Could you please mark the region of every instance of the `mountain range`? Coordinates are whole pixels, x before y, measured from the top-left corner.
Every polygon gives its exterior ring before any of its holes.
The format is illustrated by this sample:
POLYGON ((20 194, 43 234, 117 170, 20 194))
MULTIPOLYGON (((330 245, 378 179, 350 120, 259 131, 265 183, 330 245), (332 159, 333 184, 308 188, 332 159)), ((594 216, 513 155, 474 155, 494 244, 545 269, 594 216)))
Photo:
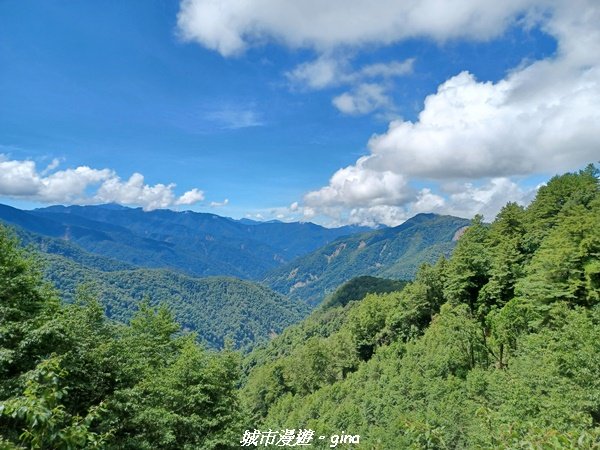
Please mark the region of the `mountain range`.
POLYGON ((370 275, 401 280, 409 280, 413 278, 419 266, 425 262, 433 263, 442 256, 449 256, 458 238, 470 223, 468 220, 451 216, 444 216, 433 214, 419 214, 396 227, 376 230, 343 237, 272 271, 264 281, 277 291, 289 296, 300 298, 312 304, 316 304, 343 283, 357 276, 370 275))
POLYGON ((310 223, 259 222, 246 219, 236 220, 211 214, 162 210, 148 212, 116 205, 78 206, 57 206, 27 211, 0 204, 0 221, 12 227, 23 244, 42 254, 46 278, 54 284, 66 301, 75 301, 79 285, 89 286, 100 299, 109 317, 127 322, 143 299, 152 304, 165 303, 185 329, 196 331, 200 339, 210 347, 221 348, 229 337, 237 347, 248 347, 276 335, 287 326, 300 320, 340 285, 354 277, 362 275, 380 276, 398 280, 412 279, 420 263, 433 261, 451 252, 457 238, 469 222, 457 217, 421 214, 396 227, 375 230, 353 226, 330 229, 310 223))
POLYGON ((131 208, 111 204, 90 206, 54 206, 26 211, 0 204, 0 220, 44 236, 57 237, 76 244, 86 251, 138 266, 154 268, 168 268, 196 276, 224 275, 247 279, 260 279, 269 271, 282 264, 318 248, 342 236, 366 230, 362 227, 349 226, 338 228, 327 228, 311 223, 254 222, 246 220, 238 221, 212 214, 187 211, 155 210, 147 213, 140 208, 131 208))

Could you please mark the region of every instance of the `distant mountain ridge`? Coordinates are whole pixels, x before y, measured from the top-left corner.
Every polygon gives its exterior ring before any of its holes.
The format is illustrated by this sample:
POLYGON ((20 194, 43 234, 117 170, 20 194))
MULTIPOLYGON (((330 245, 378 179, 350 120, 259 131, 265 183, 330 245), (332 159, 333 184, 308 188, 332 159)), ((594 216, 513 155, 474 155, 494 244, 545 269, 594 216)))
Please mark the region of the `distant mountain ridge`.
POLYGON ((419 214, 396 227, 381 229, 340 238, 335 241, 272 271, 265 278, 264 282, 280 293, 302 299, 312 304, 316 304, 343 283, 357 276, 368 275, 401 280, 408 280, 413 278, 419 266, 424 262, 435 262, 442 255, 448 256, 452 250, 459 235, 470 224, 469 220, 457 217, 432 214, 419 214))
POLYGON ((100 301, 107 315, 118 321, 127 322, 138 308, 139 303, 145 299, 152 305, 164 304, 172 311, 177 321, 187 330, 194 331, 207 346, 221 349, 229 338, 237 348, 248 348, 279 333, 286 327, 299 321, 309 313, 310 307, 301 300, 288 298, 258 283, 229 277, 211 277, 199 278, 168 270, 142 268, 103 256, 89 253, 73 243, 60 238, 46 236, 12 225, 12 229, 22 244, 35 253, 39 253, 45 278, 57 288, 65 301, 70 302, 76 299, 78 288, 85 287, 100 301))
POLYGON ((239 221, 212 214, 187 211, 158 210, 146 212, 141 209, 109 204, 90 206, 52 206, 29 211, 21 210, 0 204, 0 220, 10 225, 16 225, 28 231, 73 242, 88 252, 140 267, 172 269, 195 276, 231 276, 247 279, 259 279, 272 269, 320 247, 342 236, 364 231, 364 227, 352 226, 330 229, 310 223, 256 222, 246 220, 239 221))

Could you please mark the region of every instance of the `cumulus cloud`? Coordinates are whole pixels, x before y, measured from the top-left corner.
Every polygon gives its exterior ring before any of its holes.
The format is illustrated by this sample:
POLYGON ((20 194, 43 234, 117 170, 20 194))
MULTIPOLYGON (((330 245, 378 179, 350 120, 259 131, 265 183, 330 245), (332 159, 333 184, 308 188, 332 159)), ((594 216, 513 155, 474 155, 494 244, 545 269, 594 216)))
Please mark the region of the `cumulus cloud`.
POLYGON ((42 171, 38 171, 34 161, 26 160, 12 160, 4 155, 0 155, 0 196, 48 203, 52 202, 69 204, 104 203, 112 202, 143 207, 146 210, 192 204, 204 199, 203 191, 193 189, 178 197, 174 192, 175 184, 161 184, 152 185, 145 184, 143 174, 135 173, 125 182, 111 169, 96 169, 85 166, 80 166, 74 169, 56 170, 58 162, 54 161, 42 171))
MULTIPOLYGON (((204 197, 204 192, 194 187, 192 190, 185 192, 182 196, 177 199, 176 204, 179 205, 190 205, 204 200, 205 196, 204 197)), ((227 198, 225 204, 228 202, 227 198)))
POLYGON ((230 56, 242 53, 249 47, 262 45, 269 40, 282 43, 291 48, 311 48, 323 53, 341 47, 356 47, 371 44, 388 44, 412 37, 429 37, 439 41, 457 38, 485 40, 498 36, 510 23, 515 21, 518 14, 530 11, 533 6, 553 4, 552 0, 508 0, 490 3, 486 0, 409 0, 405 1, 381 0, 374 6, 373 2, 366 0, 305 0, 300 2, 292 0, 255 0, 251 2, 243 0, 182 0, 178 17, 178 28, 182 39, 196 42, 225 56, 230 56))
POLYGON ((368 158, 360 158, 356 165, 338 170, 331 178, 328 185, 317 191, 308 193, 304 198, 305 205, 311 207, 336 206, 347 206, 364 205, 369 206, 385 204, 402 204, 412 197, 412 190, 408 185, 406 177, 400 174, 389 171, 375 171, 365 168, 363 164, 368 158))
POLYGON ((508 200, 524 205, 530 202, 538 188, 523 189, 515 182, 507 178, 493 178, 477 185, 470 182, 457 183, 453 185, 450 192, 444 189, 437 193, 429 188, 414 190, 401 201, 387 201, 380 204, 366 201, 354 203, 350 202, 344 205, 327 201, 323 202, 323 198, 310 197, 315 193, 308 194, 305 198, 305 205, 298 209, 303 211, 306 218, 310 219, 321 216, 327 217, 331 226, 338 226, 346 224, 356 224, 373 227, 381 224, 389 226, 397 226, 415 214, 432 212, 470 218, 477 214, 482 214, 486 220, 492 220, 508 200))
POLYGON ((448 79, 425 99, 424 106, 416 121, 393 120, 385 132, 368 140, 369 154, 352 165, 336 171, 326 186, 306 194, 296 209, 309 218, 324 214, 336 219, 358 223, 381 222, 393 225, 415 212, 430 210, 468 216, 482 212, 490 219, 507 200, 525 201, 532 194, 514 182, 515 177, 575 169, 600 157, 600 29, 600 4, 595 0, 510 0, 499 2, 480 0, 381 0, 376 6, 365 0, 310 0, 299 2, 288 0, 182 0, 177 24, 182 37, 228 56, 239 54, 251 47, 274 41, 290 48, 311 48, 318 56, 314 61, 302 64, 286 75, 292 82, 314 89, 349 86, 332 100, 341 113, 357 115, 393 107, 389 78, 410 72, 413 62, 369 66, 354 70, 344 52, 357 52, 369 45, 383 46, 410 38, 426 38, 441 42, 451 39, 488 40, 499 36, 511 25, 528 27, 539 26, 558 42, 557 53, 550 58, 521 64, 497 82, 479 81, 474 74, 464 71, 448 79), (411 188, 412 184, 422 186, 429 181, 441 183, 439 187, 411 188))
MULTIPOLYGON (((427 209, 467 216, 483 212, 490 220, 506 201, 528 199, 531 192, 523 191, 514 181, 512 177, 537 173, 551 173, 576 169, 600 157, 600 72, 600 4, 590 0, 562 1, 556 0, 551 14, 544 15, 543 28, 557 39, 558 51, 553 57, 517 67, 499 82, 480 82, 469 72, 463 72, 442 83, 435 93, 425 99, 424 108, 415 122, 399 120, 391 122, 387 131, 370 139, 368 155, 333 175, 328 185, 305 196, 304 203, 316 213, 343 204, 352 209, 349 220, 365 221, 377 219, 389 224, 401 219, 403 212, 411 214, 427 209), (358 202, 352 191, 339 188, 349 182, 357 191, 362 180, 380 179, 391 174, 407 180, 436 180, 442 182, 442 191, 424 191, 406 198, 408 182, 401 187, 381 183, 376 191, 369 188, 368 181, 362 190, 364 194, 358 202)), ((354 105, 351 98, 344 97, 342 103, 350 112, 354 105)))
POLYGON ((295 85, 304 86, 313 89, 322 89, 328 87, 335 86, 347 80, 350 68, 348 60, 345 58, 328 56, 322 56, 314 60, 300 64, 291 71, 286 73, 287 78, 295 85))

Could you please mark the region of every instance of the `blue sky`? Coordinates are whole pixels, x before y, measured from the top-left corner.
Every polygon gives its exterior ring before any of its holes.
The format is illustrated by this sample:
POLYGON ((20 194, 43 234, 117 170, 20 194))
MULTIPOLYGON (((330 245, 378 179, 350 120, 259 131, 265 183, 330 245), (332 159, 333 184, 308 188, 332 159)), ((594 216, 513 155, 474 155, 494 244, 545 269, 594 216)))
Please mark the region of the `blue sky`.
MULTIPOLYGON (((507 200, 527 201, 535 187, 550 174, 579 167, 597 158, 599 137, 580 124, 596 113, 583 109, 573 118, 573 105, 564 100, 585 81, 589 91, 577 106, 594 105, 598 94, 597 57, 574 62, 567 46, 575 19, 553 2, 524 1, 489 14, 476 2, 454 1, 456 7, 467 5, 466 17, 447 17, 434 6, 403 25, 386 19, 405 12, 387 1, 376 7, 356 0, 346 9, 342 1, 308 2, 296 12, 291 5, 278 14, 270 0, 260 0, 250 12, 237 0, 223 0, 220 10, 210 0, 101 2, 81 1, 28 2, 8 0, 0 3, 0 202, 25 207, 56 203, 93 203, 113 201, 149 209, 160 207, 212 212, 223 215, 308 220, 329 224, 382 222, 391 226, 422 210, 465 215, 483 212, 490 217, 507 200), (560 121, 571 141, 550 143, 533 131, 546 117, 501 129, 491 123, 548 109, 548 95, 529 85, 554 78, 566 92, 558 97, 560 121), (520 144, 540 150, 504 154, 498 143, 505 141, 513 128, 520 144), (570 156, 564 146, 580 139, 585 148, 570 156), (482 110, 478 99, 488 96, 495 110, 482 110), (457 92, 442 99, 440 85, 457 92), (383 23, 378 27, 368 26, 369 14, 383 23), (354 19, 368 23, 346 31, 354 19), (466 163, 464 169, 455 169, 458 156, 466 163), (401 126, 393 132, 387 128, 393 120, 401 126), (524 155, 522 164, 513 164, 516 155, 524 155), (435 119, 418 116, 426 109, 435 119), (423 102, 432 95, 429 109, 423 102), (507 91, 513 95, 508 109, 507 91), (478 160, 490 155, 486 164, 478 160)), ((598 15, 595 3, 580 1, 572 8, 598 15)))

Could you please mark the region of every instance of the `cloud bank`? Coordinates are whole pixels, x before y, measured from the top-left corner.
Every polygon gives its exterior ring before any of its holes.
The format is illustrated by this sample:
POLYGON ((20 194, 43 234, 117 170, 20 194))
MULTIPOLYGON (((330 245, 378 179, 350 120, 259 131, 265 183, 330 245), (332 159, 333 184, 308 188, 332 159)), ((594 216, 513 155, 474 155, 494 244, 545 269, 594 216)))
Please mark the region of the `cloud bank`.
POLYGON ((368 143, 369 154, 332 175, 327 185, 306 194, 302 202, 293 208, 308 217, 325 215, 339 221, 395 225, 416 212, 433 211, 468 216, 484 212, 490 219, 507 200, 526 202, 532 195, 531 189, 522 188, 515 180, 533 174, 549 174, 578 168, 600 158, 600 12, 598 0, 510 0, 499 2, 480 0, 382 0, 376 4, 363 0, 309 0, 301 2, 278 0, 182 0, 177 26, 183 37, 229 57, 269 42, 276 42, 293 49, 310 48, 318 54, 317 59, 300 65, 287 74, 288 79, 313 90, 348 84, 349 89, 333 98, 332 104, 344 114, 357 115, 393 109, 388 78, 411 72, 413 62, 378 64, 353 70, 348 59, 340 56, 350 51, 358 52, 370 45, 383 46, 412 38, 423 38, 441 42, 453 39, 484 41, 500 37, 509 26, 539 27, 557 40, 557 53, 550 58, 521 64, 496 83, 479 81, 474 74, 464 71, 446 80, 425 100, 423 109, 415 121, 393 120, 385 133, 373 136, 368 143))
POLYGON ((314 212, 344 203, 355 208, 350 215, 366 223, 369 217, 393 224, 408 214, 419 212, 425 203, 432 210, 463 215, 484 212, 491 218, 507 199, 525 200, 530 194, 519 188, 508 177, 575 169, 600 158, 600 95, 600 4, 578 0, 573 2, 556 2, 555 9, 543 26, 558 39, 558 52, 553 58, 537 61, 513 71, 498 83, 480 82, 470 73, 462 72, 440 85, 437 92, 427 97, 417 121, 392 121, 386 133, 372 137, 368 144, 370 154, 359 159, 354 165, 341 169, 332 176, 328 185, 305 196, 304 203, 314 212), (358 199, 348 188, 358 180, 383 179, 391 174, 408 179, 443 181, 448 179, 489 180, 482 189, 465 182, 461 193, 443 191, 433 199, 430 191, 410 194, 409 183, 401 185, 372 184, 367 181, 360 182, 362 195, 358 199), (427 196, 436 201, 432 204, 423 201, 427 196))
POLYGON ((140 206, 147 211, 160 208, 166 208, 181 205, 191 205, 204 200, 204 193, 196 188, 189 190, 179 197, 174 193, 175 183, 149 185, 145 183, 143 174, 133 173, 128 180, 122 180, 112 169, 96 169, 85 166, 81 166, 74 169, 56 170, 60 163, 56 159, 42 171, 38 170, 34 161, 28 160, 12 160, 0 153, 0 196, 16 199, 35 201, 46 203, 81 204, 116 203, 134 206, 140 206))
POLYGON ((507 0, 500 2, 490 2, 486 0, 381 0, 376 3, 366 0, 305 0, 300 2, 292 0, 255 0, 251 2, 243 0, 182 0, 178 17, 178 27, 181 35, 185 40, 194 41, 227 57, 242 53, 250 47, 262 45, 268 41, 279 42, 291 48, 311 48, 324 53, 340 47, 358 47, 371 44, 384 45, 415 37, 426 37, 441 41, 459 38, 487 40, 498 36, 523 13, 533 17, 532 7, 545 7, 553 5, 551 1, 507 0))

